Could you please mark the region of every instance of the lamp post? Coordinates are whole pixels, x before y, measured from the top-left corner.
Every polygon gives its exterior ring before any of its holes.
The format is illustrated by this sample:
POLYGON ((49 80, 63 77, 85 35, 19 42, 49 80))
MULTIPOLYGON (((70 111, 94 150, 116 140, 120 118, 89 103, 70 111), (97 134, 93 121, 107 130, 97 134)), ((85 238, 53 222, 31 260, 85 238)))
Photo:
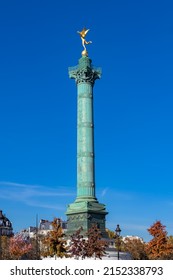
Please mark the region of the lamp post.
POLYGON ((117 226, 115 230, 116 234, 117 242, 117 257, 119 261, 119 250, 120 240, 120 236, 121 230, 119 224, 117 224, 117 226))

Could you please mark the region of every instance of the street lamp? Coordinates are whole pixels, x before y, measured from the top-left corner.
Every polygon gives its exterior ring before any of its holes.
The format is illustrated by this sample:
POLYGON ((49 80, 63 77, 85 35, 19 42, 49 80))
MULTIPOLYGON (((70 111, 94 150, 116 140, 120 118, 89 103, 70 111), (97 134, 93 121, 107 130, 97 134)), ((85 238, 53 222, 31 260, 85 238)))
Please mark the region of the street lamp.
POLYGON ((117 226, 115 230, 116 234, 117 242, 117 251, 118 255, 117 256, 119 261, 119 250, 120 240, 120 236, 121 230, 119 224, 117 224, 117 226))

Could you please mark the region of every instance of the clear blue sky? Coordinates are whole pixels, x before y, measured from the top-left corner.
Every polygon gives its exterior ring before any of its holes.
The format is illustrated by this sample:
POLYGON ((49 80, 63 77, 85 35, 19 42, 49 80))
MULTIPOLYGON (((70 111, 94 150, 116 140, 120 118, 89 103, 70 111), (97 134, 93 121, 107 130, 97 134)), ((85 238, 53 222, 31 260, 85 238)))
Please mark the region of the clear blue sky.
POLYGON ((55 216, 66 219, 65 212, 68 204, 74 202, 76 194, 76 83, 68 78, 68 67, 76 65, 81 55, 82 47, 79 36, 76 32, 85 26, 91 29, 86 38, 94 43, 88 46, 89 55, 95 66, 102 67, 102 79, 96 81, 94 90, 95 142, 96 166, 96 192, 99 202, 106 204, 109 212, 107 216, 107 227, 114 230, 118 223, 122 230, 122 235, 139 235, 146 240, 150 239, 146 229, 158 219, 167 227, 168 234, 173 234, 173 90, 173 1, 147 0, 143 1, 113 0, 105 1, 101 0, 75 1, 68 0, 60 1, 29 0, 23 1, 0 1, 0 196, 0 207, 12 221, 15 232, 35 224, 35 217, 52 220, 55 216))

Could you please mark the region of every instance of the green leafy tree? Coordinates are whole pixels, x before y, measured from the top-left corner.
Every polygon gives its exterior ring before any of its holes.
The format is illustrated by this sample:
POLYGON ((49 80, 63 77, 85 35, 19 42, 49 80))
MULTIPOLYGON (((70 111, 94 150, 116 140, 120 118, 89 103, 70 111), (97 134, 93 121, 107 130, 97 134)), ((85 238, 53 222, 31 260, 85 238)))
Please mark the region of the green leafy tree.
POLYGON ((169 243, 169 239, 167 236, 167 232, 165 228, 166 228, 160 221, 156 221, 148 230, 148 231, 153 237, 153 239, 147 243, 146 248, 146 252, 147 254, 149 259, 154 260, 169 259, 170 255, 172 255, 173 253, 173 246, 170 241, 169 243))
POLYGON ((52 230, 50 230, 45 238, 43 238, 42 244, 42 248, 41 252, 42 256, 46 257, 50 256, 51 257, 58 257, 62 258, 63 257, 67 257, 67 244, 65 239, 64 238, 65 235, 61 226, 61 220, 55 217, 51 224, 52 226, 52 230))

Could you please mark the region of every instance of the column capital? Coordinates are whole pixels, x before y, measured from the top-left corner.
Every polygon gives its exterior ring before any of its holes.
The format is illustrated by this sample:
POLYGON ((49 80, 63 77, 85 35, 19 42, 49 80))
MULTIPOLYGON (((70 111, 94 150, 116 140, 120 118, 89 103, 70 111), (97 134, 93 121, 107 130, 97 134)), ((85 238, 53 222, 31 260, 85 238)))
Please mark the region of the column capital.
POLYGON ((84 56, 79 59, 79 63, 78 65, 73 67, 69 67, 69 77, 75 80, 77 84, 82 83, 89 83, 93 85, 96 79, 100 79, 101 75, 101 68, 96 68, 92 66, 91 61, 92 63, 91 59, 86 56, 84 56))

